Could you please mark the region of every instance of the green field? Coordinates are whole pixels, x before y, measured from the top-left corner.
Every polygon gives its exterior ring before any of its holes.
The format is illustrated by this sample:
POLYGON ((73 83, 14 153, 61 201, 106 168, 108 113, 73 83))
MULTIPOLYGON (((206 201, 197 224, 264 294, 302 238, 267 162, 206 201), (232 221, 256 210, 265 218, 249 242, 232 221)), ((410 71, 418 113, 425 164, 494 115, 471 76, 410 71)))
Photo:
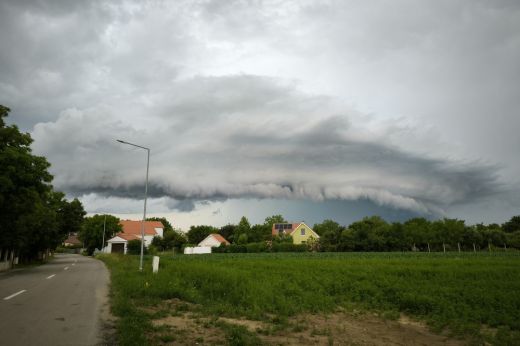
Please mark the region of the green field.
MULTIPOLYGON (((199 313, 209 316, 245 317, 252 320, 269 321, 285 321, 288 317, 310 312, 333 312, 339 309, 377 312, 384 318, 396 318, 402 313, 427 323, 436 332, 446 331, 477 343, 488 341, 497 344, 520 344, 520 255, 516 253, 279 253, 275 254, 219 254, 192 256, 161 256, 161 266, 158 275, 151 274, 151 258, 146 258, 144 273, 138 273, 138 256, 101 256, 112 272, 112 305, 114 314, 120 318, 118 327, 122 344, 149 343, 154 328, 150 322, 157 316, 142 311, 147 307, 160 307, 162 302, 174 298, 196 304, 199 313), (483 330, 494 332, 486 334, 483 330)), ((232 329, 229 343, 234 343, 232 329)), ((158 313, 162 316, 168 312, 163 309, 158 313)), ((259 341, 252 336, 250 344, 259 341)))

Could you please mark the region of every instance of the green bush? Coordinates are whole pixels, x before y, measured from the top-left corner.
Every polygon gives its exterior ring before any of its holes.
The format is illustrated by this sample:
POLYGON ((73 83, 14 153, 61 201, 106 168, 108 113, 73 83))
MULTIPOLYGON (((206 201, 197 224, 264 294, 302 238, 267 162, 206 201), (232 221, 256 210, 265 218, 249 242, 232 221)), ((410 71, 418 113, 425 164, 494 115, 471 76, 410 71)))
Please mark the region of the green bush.
POLYGON ((248 253, 254 253, 267 252, 270 250, 265 242, 259 242, 257 243, 252 243, 246 244, 246 249, 248 253))
MULTIPOLYGON (((141 251, 141 240, 136 239, 128 241, 127 246, 127 254, 134 255, 140 255, 141 251)), ((147 248, 145 247, 143 251, 145 255, 146 253, 147 255, 147 248)))
POLYGON ((283 242, 285 243, 273 243, 272 246, 272 252, 305 252, 309 249, 308 248, 306 244, 297 244, 287 243, 283 242))

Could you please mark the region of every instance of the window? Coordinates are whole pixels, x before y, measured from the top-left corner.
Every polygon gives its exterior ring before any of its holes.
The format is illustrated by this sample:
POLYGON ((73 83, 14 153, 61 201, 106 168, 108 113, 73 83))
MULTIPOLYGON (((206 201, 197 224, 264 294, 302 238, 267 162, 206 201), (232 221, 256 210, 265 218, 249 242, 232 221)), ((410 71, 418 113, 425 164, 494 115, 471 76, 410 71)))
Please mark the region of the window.
POLYGON ((305 235, 305 228, 301 228, 301 235, 305 235))

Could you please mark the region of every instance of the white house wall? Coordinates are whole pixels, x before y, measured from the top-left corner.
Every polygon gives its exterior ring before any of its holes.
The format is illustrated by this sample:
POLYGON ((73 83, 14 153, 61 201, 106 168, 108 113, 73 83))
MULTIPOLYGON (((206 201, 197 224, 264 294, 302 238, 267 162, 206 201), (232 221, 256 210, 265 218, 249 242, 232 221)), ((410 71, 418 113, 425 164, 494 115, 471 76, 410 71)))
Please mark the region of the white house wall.
POLYGON ((205 247, 218 247, 220 246, 220 242, 213 237, 212 236, 208 236, 208 237, 199 243, 198 246, 205 247))
POLYGON ((184 250, 184 254, 208 254, 212 253, 212 251, 211 247, 203 246, 198 246, 196 247, 186 247, 184 250))
POLYGON ((162 239, 163 235, 163 228, 155 228, 155 230, 157 234, 157 236, 161 237, 162 239))

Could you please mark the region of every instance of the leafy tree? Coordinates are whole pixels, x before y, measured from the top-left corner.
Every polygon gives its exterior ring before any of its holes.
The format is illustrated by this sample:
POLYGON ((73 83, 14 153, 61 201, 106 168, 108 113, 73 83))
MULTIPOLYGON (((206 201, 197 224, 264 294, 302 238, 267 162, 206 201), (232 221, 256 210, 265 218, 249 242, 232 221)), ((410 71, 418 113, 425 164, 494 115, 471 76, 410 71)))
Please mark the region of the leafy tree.
POLYGON ((517 232, 508 233, 506 234, 507 238, 507 245, 513 248, 520 249, 520 231, 515 231, 517 232))
POLYGON ((209 235, 213 233, 218 233, 218 229, 214 227, 205 225, 200 225, 198 226, 190 226, 190 228, 186 235, 187 237, 188 243, 193 244, 197 244, 203 240, 209 235))
POLYGON ((233 242, 236 226, 231 224, 228 224, 220 228, 219 233, 221 235, 227 240, 230 242, 233 242))
POLYGON ((246 233, 241 233, 238 238, 236 244, 243 245, 248 243, 248 237, 246 233))
POLYGON ((63 223, 63 229, 68 233, 76 233, 80 232, 82 224, 84 220, 86 213, 81 202, 76 198, 75 198, 70 202, 65 201, 62 206, 60 210, 62 223, 63 223))
POLYGON ((354 251, 356 248, 354 231, 350 229, 344 229, 341 233, 338 245, 337 244, 337 249, 340 251, 354 251))
POLYGON ((173 229, 168 231, 165 230, 165 232, 162 238, 157 236, 152 239, 152 245, 160 251, 164 251, 169 250, 174 248, 179 250, 183 245, 187 243, 187 240, 185 236, 182 232, 178 230, 173 229))
POLYGON ((413 218, 406 221, 403 225, 404 235, 403 233, 402 243, 398 246, 401 250, 413 248, 427 248, 429 243, 430 243, 434 240, 431 231, 431 222, 422 217, 420 218, 413 218))
POLYGON ((83 242, 88 254, 91 255, 96 248, 101 249, 102 247, 104 223, 106 216, 105 235, 105 241, 113 237, 117 233, 122 231, 122 228, 117 217, 110 215, 102 215, 97 214, 90 217, 86 217, 84 221, 78 238, 83 242))
POLYGON ((337 250, 341 239, 341 234, 343 231, 345 229, 336 222, 332 220, 325 220, 320 224, 315 224, 313 229, 320 237, 319 241, 320 247, 323 251, 333 251, 337 250))
POLYGON ((320 236, 329 231, 339 235, 340 232, 341 234, 342 228, 337 222, 336 222, 332 220, 329 219, 325 220, 320 224, 315 224, 313 228, 314 231, 320 236))
POLYGON ((520 231, 520 215, 516 216, 513 216, 509 221, 505 222, 502 226, 502 230, 507 233, 511 233, 513 232, 520 231))
POLYGON ((152 244, 156 249, 160 251, 164 251, 169 250, 173 248, 180 249, 187 241, 186 236, 179 230, 174 229, 170 222, 164 217, 152 217, 145 219, 148 221, 158 221, 162 223, 164 227, 163 237, 153 237, 152 244))
POLYGON ((149 217, 151 218, 146 218, 147 221, 159 221, 163 224, 164 228, 164 234, 168 233, 166 232, 170 232, 174 231, 174 230, 170 222, 164 217, 149 217))
POLYGON ((361 221, 355 222, 348 227, 352 230, 352 234, 354 243, 354 250, 359 251, 381 251, 386 250, 385 237, 389 229, 389 224, 379 216, 364 217, 361 221))
POLYGON ((287 223, 287 222, 282 215, 278 214, 277 215, 273 215, 265 218, 264 222, 264 226, 265 225, 269 227, 269 229, 271 229, 273 224, 278 223, 287 223))
POLYGON ((51 194, 52 188, 51 183, 52 177, 48 172, 49 164, 45 158, 33 155, 30 146, 32 139, 29 134, 20 132, 16 125, 6 126, 5 119, 11 110, 7 107, 0 105, 0 238, 0 248, 9 249, 18 253, 27 258, 35 257, 35 251, 39 252, 52 244, 49 240, 51 236, 47 232, 57 227, 55 212, 52 208, 51 194))
POLYGON ((183 245, 187 243, 187 239, 186 236, 181 230, 177 229, 173 229, 173 231, 165 234, 164 239, 165 244, 165 249, 170 249, 174 248, 178 250, 182 248, 183 245))
POLYGON ((480 248, 482 244, 483 240, 483 237, 481 232, 477 231, 476 227, 472 226, 473 227, 467 227, 466 226, 462 236, 462 242, 465 246, 466 247, 470 249, 473 249, 473 245, 475 245, 475 250, 478 246, 480 248))
POLYGON ((248 241, 251 242, 258 242, 270 240, 272 237, 272 226, 268 226, 264 224, 258 224, 252 226, 248 234, 248 241))
POLYGON ((386 251, 394 251, 398 250, 402 251, 411 250, 409 249, 415 250, 418 244, 411 240, 411 238, 408 234, 405 225, 398 222, 393 222, 390 226, 386 235, 386 251))
POLYGON ((242 234, 248 235, 250 233, 251 229, 250 223, 249 223, 248 219, 244 216, 243 216, 235 229, 235 233, 234 238, 238 240, 242 234))

